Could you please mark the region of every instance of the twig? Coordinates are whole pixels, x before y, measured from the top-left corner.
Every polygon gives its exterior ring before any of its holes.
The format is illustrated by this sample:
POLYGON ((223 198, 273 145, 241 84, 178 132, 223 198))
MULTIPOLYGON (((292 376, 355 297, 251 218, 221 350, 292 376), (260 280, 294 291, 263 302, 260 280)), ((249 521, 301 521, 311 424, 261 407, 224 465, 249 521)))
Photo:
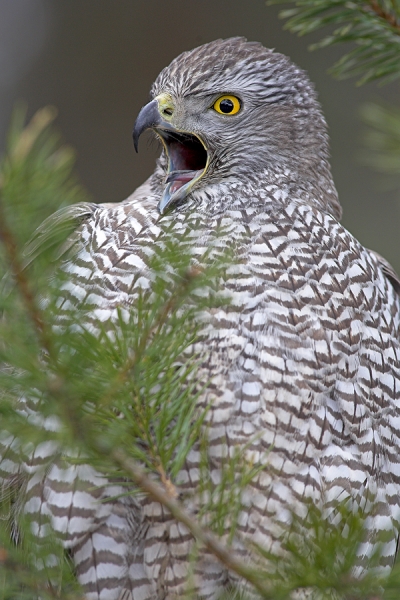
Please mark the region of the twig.
POLYGON ((4 209, 0 198, 0 239, 3 243, 7 254, 10 266, 12 272, 18 289, 24 302, 27 313, 31 320, 37 333, 40 342, 44 350, 50 355, 52 354, 52 344, 40 311, 35 301, 35 298, 30 287, 28 279, 19 259, 18 248, 13 235, 7 225, 4 209))
POLYGON ((112 451, 111 455, 114 461, 127 472, 134 482, 145 492, 158 502, 168 509, 172 516, 187 527, 196 540, 200 542, 226 567, 250 583, 261 594, 263 598, 272 600, 273 597, 271 589, 254 569, 243 564, 243 560, 236 557, 230 548, 223 545, 211 532, 200 526, 190 514, 186 512, 181 503, 174 498, 161 486, 150 478, 142 468, 121 449, 117 448, 112 451))
POLYGON ((393 28, 400 34, 400 24, 397 20, 395 15, 388 12, 379 4, 377 0, 369 0, 368 4, 376 15, 384 20, 393 28))

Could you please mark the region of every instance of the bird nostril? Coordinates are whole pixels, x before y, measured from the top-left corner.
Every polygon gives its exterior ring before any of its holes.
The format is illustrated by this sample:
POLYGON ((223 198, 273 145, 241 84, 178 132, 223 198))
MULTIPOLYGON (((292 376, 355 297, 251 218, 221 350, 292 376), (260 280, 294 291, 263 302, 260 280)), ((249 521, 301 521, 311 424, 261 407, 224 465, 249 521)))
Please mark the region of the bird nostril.
POLYGON ((165 108, 164 110, 163 108, 163 113, 168 116, 171 116, 173 113, 173 109, 171 108, 165 108))

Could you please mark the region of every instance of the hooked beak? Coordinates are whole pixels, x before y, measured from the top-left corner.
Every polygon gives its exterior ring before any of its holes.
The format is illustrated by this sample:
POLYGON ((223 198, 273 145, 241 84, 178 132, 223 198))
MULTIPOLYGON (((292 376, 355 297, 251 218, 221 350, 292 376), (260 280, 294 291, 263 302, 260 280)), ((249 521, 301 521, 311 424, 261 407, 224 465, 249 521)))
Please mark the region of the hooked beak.
POLYGON ((141 109, 135 123, 133 131, 133 139, 135 151, 138 152, 138 145, 139 139, 141 135, 146 129, 153 128, 157 126, 165 125, 169 125, 167 122, 163 123, 163 120, 158 109, 158 104, 157 100, 153 100, 141 109))
MULTIPOLYGON (((177 129, 162 116, 158 97, 142 108, 136 120, 133 132, 133 139, 135 150, 138 151, 139 136, 147 129, 153 129, 161 140, 168 158, 168 169, 165 181, 165 188, 158 207, 160 213, 164 214, 169 207, 184 199, 189 193, 193 186, 205 173, 209 163, 209 156, 205 144, 197 135, 177 129)), ((167 112, 164 108, 164 113, 168 119, 172 113, 170 108, 167 112)))

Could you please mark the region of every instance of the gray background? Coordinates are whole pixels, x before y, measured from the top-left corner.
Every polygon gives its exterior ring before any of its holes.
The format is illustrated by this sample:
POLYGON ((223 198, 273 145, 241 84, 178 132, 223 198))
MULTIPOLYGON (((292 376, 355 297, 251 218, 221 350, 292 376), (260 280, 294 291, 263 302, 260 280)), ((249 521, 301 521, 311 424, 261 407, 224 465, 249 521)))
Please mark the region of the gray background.
POLYGON ((317 88, 330 130, 333 173, 344 210, 344 223, 363 244, 380 252, 400 271, 399 231, 400 217, 400 195, 398 190, 384 191, 376 174, 360 164, 357 158, 361 151, 363 126, 357 115, 362 102, 381 98, 390 103, 398 102, 399 84, 381 88, 373 84, 357 88, 353 80, 335 81, 326 71, 342 53, 342 48, 331 48, 310 53, 307 47, 318 35, 299 38, 283 30, 283 21, 278 20, 279 7, 268 7, 263 0, 0 0, 0 150, 4 149, 4 138, 13 105, 20 98, 28 103, 29 115, 44 105, 54 104, 60 112, 57 123, 66 141, 76 149, 78 158, 77 167, 81 179, 95 202, 121 201, 151 173, 157 146, 142 142, 140 154, 135 156, 131 139, 132 126, 140 107, 147 102, 150 85, 158 73, 178 53, 219 37, 242 35, 288 55, 300 66, 308 71, 317 88))

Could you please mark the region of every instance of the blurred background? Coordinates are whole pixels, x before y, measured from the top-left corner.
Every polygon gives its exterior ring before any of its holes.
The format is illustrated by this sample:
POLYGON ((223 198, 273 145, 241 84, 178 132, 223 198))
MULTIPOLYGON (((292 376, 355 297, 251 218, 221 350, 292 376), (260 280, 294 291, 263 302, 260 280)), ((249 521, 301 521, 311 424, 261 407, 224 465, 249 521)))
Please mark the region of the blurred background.
POLYGON ((139 110, 147 101, 151 84, 161 69, 181 52, 217 38, 241 35, 288 55, 309 74, 316 86, 329 127, 333 173, 344 210, 343 223, 363 244, 380 252, 400 271, 400 190, 385 188, 382 177, 360 163, 364 125, 359 118, 359 107, 366 101, 377 100, 398 105, 399 83, 384 87, 372 84, 356 88, 354 80, 336 81, 326 72, 345 50, 339 46, 309 53, 308 47, 319 35, 299 38, 283 30, 284 22, 278 19, 279 7, 266 5, 264 0, 0 0, 0 152, 4 150, 6 134, 12 110, 17 100, 24 100, 28 106, 28 117, 44 105, 53 104, 58 110, 57 124, 65 141, 76 149, 78 174, 95 202, 115 202, 123 199, 151 173, 157 152, 157 145, 142 142, 139 155, 135 154, 131 139, 132 127, 139 110))

